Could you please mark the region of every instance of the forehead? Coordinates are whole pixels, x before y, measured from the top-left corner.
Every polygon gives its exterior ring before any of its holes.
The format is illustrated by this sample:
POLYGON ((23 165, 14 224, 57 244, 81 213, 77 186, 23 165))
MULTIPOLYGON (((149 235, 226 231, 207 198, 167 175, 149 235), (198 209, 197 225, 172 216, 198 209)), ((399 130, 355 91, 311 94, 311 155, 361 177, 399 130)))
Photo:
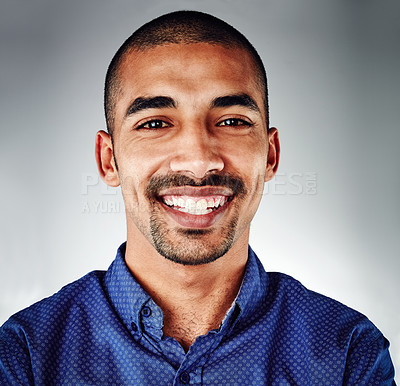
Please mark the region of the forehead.
POLYGON ((120 87, 120 96, 117 102, 117 110, 124 107, 118 106, 139 96, 160 95, 169 95, 173 97, 195 99, 200 103, 204 100, 224 94, 243 93, 252 94, 255 99, 263 97, 262 87, 259 83, 253 59, 246 50, 239 48, 228 48, 223 46, 204 43, 195 43, 191 44, 171 44, 153 47, 142 51, 132 50, 126 53, 120 65, 118 75, 120 87))

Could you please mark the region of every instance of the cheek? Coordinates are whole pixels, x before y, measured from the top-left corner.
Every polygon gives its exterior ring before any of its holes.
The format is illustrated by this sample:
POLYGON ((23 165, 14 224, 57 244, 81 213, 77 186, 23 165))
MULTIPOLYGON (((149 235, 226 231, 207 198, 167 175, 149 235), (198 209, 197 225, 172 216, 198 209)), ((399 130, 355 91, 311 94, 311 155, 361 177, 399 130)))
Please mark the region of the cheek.
POLYGON ((138 211, 148 211, 151 206, 146 195, 146 191, 151 177, 160 172, 163 168, 163 158, 160 151, 151 146, 145 147, 150 150, 143 151, 139 146, 129 146, 136 151, 128 151, 127 146, 124 150, 124 158, 120 155, 117 160, 118 162, 121 190, 126 207, 130 212, 135 213, 138 211))
POLYGON ((256 172, 266 166, 268 150, 268 143, 264 134, 260 132, 263 128, 256 128, 252 134, 240 136, 222 137, 218 138, 219 150, 230 159, 232 163, 243 168, 248 167, 256 172))
POLYGON ((257 149, 257 145, 252 146, 254 147, 244 150, 240 148, 235 152, 231 152, 231 153, 228 159, 229 167, 236 169, 236 171, 247 183, 247 187, 254 191, 255 188, 259 189, 259 185, 258 181, 261 180, 263 183, 265 176, 266 172, 267 160, 267 156, 266 151, 258 151, 262 149, 257 149))
POLYGON ((137 166, 142 164, 134 160, 128 159, 122 159, 118 160, 121 191, 127 208, 133 209, 133 206, 139 203, 141 195, 145 188, 143 175, 144 169, 137 166))
POLYGON ((126 185, 133 185, 137 186, 145 177, 154 161, 151 153, 151 146, 145 147, 138 144, 133 141, 125 140, 124 145, 119 147, 117 150, 117 160, 119 168, 119 172, 121 177, 126 180, 126 185))
POLYGON ((124 175, 120 177, 121 185, 121 191, 125 205, 127 211, 132 212, 137 205, 138 203, 138 198, 137 189, 135 188, 136 184, 136 183, 133 177, 129 175, 124 174, 124 175))
POLYGON ((119 149, 118 156, 118 164, 120 164, 119 160, 121 157, 121 164, 123 164, 121 168, 124 172, 137 177, 139 181, 150 177, 158 171, 162 169, 168 157, 176 151, 176 146, 170 141, 163 141, 159 139, 137 139, 133 140, 126 139, 124 145, 119 149))
POLYGON ((264 188, 266 172, 266 155, 265 157, 261 155, 257 156, 248 155, 247 159, 242 162, 243 168, 241 174, 245 181, 245 184, 248 190, 249 200, 249 206, 253 206, 257 208, 262 197, 264 188))

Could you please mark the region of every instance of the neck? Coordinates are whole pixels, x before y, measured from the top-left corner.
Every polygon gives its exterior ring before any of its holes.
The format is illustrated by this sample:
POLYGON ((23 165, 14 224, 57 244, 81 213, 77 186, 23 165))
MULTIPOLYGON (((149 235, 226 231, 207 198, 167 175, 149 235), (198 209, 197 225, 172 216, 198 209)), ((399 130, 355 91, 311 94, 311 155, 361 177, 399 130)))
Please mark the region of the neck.
POLYGON ((130 238, 129 231, 125 258, 128 266, 136 279, 163 311, 164 315, 164 335, 170 336, 176 339, 186 351, 198 336, 203 335, 211 330, 219 327, 227 311, 237 295, 242 281, 248 254, 248 232, 244 232, 225 255, 211 263, 194 266, 183 265, 170 261, 158 254, 152 245, 140 234, 130 238), (138 242, 138 238, 143 237, 142 243, 138 242))

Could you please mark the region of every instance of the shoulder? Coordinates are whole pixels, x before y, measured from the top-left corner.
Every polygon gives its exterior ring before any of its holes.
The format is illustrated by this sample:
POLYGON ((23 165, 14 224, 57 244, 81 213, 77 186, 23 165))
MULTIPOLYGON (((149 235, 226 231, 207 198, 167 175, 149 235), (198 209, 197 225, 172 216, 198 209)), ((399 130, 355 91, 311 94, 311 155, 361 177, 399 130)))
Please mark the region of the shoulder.
POLYGON ((380 333, 372 323, 365 315, 342 303, 329 297, 308 289, 297 280, 292 277, 285 274, 274 272, 268 272, 268 286, 266 300, 275 304, 280 304, 280 309, 285 309, 285 313, 291 315, 298 320, 303 320, 310 328, 314 327, 320 330, 333 328, 344 333, 349 333, 358 326, 371 330, 377 335, 380 333))
MULTIPOLYGON (((49 356, 53 358, 53 363, 58 357, 52 355, 58 351, 60 346, 67 338, 63 332, 68 331, 72 333, 83 325, 91 325, 94 311, 101 307, 101 303, 106 301, 106 296, 102 288, 104 272, 100 271, 93 271, 82 278, 64 287, 53 295, 40 301, 10 317, 0 328, 0 384, 35 384, 32 363, 43 363, 43 358, 49 356)), ((101 314, 100 310, 97 314, 101 314)))
POLYGON ((362 315, 360 313, 338 301, 309 289, 302 284, 301 282, 290 276, 279 272, 267 272, 268 282, 268 290, 267 297, 272 297, 279 301, 286 300, 299 311, 307 312, 308 311, 322 311, 322 310, 360 316, 362 315))
POLYGON ((96 302, 101 302, 101 299, 105 296, 102 283, 105 271, 93 271, 81 278, 65 286, 56 293, 35 303, 29 307, 11 316, 0 329, 1 334, 0 339, 5 332, 23 330, 24 335, 36 330, 39 332, 43 330, 49 331, 54 326, 56 326, 58 321, 65 319, 72 313, 76 313, 79 309, 83 309, 89 307, 96 302))
POLYGON ((300 345, 304 345, 306 357, 317 359, 317 365, 321 366, 324 362, 328 366, 334 362, 345 364, 343 376, 347 384, 389 384, 393 376, 393 367, 389 353, 389 343, 376 326, 363 314, 333 299, 308 289, 297 280, 285 274, 272 272, 267 274, 268 280, 266 299, 268 313, 276 316, 277 331, 284 331, 283 338, 300 345))

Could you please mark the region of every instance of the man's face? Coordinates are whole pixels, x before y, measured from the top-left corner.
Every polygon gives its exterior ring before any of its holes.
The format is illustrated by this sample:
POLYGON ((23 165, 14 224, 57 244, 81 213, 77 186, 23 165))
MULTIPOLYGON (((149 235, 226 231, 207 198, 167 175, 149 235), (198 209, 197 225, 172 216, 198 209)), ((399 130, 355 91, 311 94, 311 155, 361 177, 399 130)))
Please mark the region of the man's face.
POLYGON ((272 177, 273 173, 268 165, 268 138, 262 88, 257 84, 257 79, 250 56, 243 50, 202 43, 190 44, 170 44, 127 54, 120 67, 121 92, 116 99, 114 130, 114 155, 118 168, 118 177, 127 211, 128 233, 139 231, 152 246, 164 257, 182 264, 203 264, 214 260, 225 254, 237 239, 247 232, 262 195, 264 182, 272 177))

